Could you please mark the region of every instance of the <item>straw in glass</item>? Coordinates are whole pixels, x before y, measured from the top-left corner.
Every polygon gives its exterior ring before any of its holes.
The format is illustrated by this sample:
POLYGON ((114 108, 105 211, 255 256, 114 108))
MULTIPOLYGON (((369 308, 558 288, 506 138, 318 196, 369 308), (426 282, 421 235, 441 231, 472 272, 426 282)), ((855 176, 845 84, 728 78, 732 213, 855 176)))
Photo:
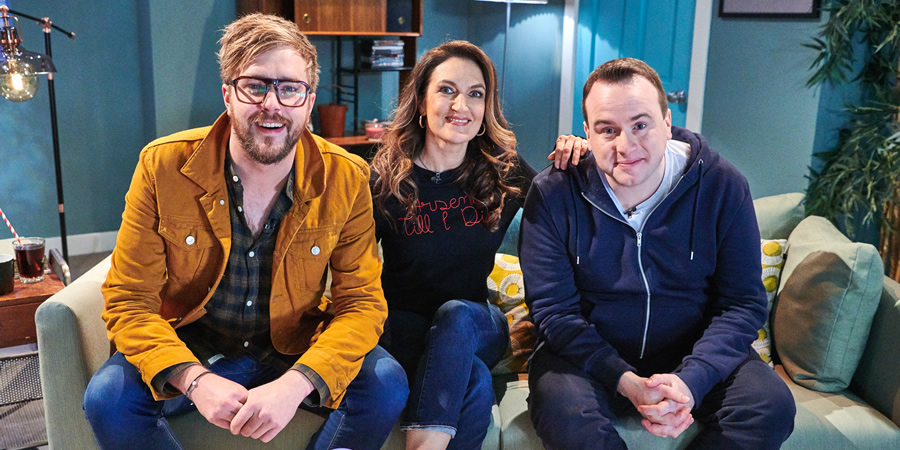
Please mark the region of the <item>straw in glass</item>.
POLYGON ((0 210, 0 215, 13 234, 16 238, 19 244, 21 245, 21 239, 13 227, 5 214, 5 212, 4 214, 1 208, 0 210))

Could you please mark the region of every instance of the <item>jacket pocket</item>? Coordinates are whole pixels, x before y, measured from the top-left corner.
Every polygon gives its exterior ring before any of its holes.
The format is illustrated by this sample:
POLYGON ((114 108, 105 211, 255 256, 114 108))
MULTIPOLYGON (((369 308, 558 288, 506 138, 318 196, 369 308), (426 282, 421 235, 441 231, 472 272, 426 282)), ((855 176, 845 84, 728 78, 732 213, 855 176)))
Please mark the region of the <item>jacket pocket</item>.
POLYGON ((180 218, 172 217, 161 217, 158 232, 166 240, 166 269, 169 283, 179 284, 192 282, 208 265, 210 256, 219 241, 206 223, 190 222, 180 218))
POLYGON ((288 251, 287 258, 286 274, 290 284, 298 284, 305 289, 318 291, 323 290, 327 274, 327 266, 338 239, 338 234, 334 227, 318 228, 319 229, 302 230, 298 232, 288 251))

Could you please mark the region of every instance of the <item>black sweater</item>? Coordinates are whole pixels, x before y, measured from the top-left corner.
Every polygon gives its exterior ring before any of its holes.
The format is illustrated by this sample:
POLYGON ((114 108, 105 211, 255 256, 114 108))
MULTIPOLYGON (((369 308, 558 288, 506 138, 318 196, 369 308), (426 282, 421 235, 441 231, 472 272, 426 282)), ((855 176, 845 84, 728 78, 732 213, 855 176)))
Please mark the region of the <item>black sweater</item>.
MULTIPOLYGON (((449 300, 458 299, 485 301, 488 295, 486 280, 493 267, 494 257, 512 220, 522 204, 536 171, 518 157, 508 183, 521 189, 520 197, 506 199, 498 229, 491 233, 483 222, 485 208, 473 204, 466 192, 452 182, 458 174, 456 169, 443 172, 435 179, 435 173, 414 165, 413 179, 419 190, 416 218, 408 219, 399 202, 393 196, 385 204, 396 222, 396 227, 392 228, 388 218, 375 208, 376 235, 383 248, 384 265, 381 279, 389 309, 416 312, 430 319, 440 305, 449 300)), ((372 184, 378 175, 372 171, 372 184)))

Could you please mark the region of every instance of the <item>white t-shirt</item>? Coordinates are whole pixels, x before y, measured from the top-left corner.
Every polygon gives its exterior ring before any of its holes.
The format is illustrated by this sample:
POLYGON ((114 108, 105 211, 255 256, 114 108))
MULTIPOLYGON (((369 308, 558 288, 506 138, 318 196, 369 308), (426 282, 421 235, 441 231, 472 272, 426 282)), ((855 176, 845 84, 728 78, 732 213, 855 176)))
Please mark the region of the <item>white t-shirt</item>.
POLYGON ((648 215, 666 196, 677 184, 683 175, 691 150, 689 144, 675 140, 668 140, 664 154, 665 166, 664 176, 659 186, 652 196, 643 202, 626 211, 619 202, 609 184, 605 174, 601 172, 601 178, 608 193, 622 216, 634 230, 639 231, 648 215))

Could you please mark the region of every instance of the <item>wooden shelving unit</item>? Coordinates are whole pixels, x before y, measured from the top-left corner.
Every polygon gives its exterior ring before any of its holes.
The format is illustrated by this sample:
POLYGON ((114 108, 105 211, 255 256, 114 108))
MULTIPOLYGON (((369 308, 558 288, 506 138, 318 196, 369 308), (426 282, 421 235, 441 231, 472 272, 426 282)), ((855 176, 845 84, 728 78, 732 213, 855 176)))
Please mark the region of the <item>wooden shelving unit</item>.
POLYGON ((423 0, 238 0, 238 13, 262 12, 279 15, 296 22, 302 31, 311 36, 332 36, 336 42, 335 62, 336 86, 333 99, 337 103, 347 103, 353 106, 354 135, 359 132, 359 74, 367 72, 399 71, 399 89, 404 86, 416 61, 417 47, 417 38, 422 35, 423 23, 423 0), (364 38, 398 38, 404 42, 404 64, 403 68, 373 69, 363 68, 360 62, 360 41, 364 38), (351 38, 354 64, 350 67, 341 67, 342 48, 346 38, 351 38))

